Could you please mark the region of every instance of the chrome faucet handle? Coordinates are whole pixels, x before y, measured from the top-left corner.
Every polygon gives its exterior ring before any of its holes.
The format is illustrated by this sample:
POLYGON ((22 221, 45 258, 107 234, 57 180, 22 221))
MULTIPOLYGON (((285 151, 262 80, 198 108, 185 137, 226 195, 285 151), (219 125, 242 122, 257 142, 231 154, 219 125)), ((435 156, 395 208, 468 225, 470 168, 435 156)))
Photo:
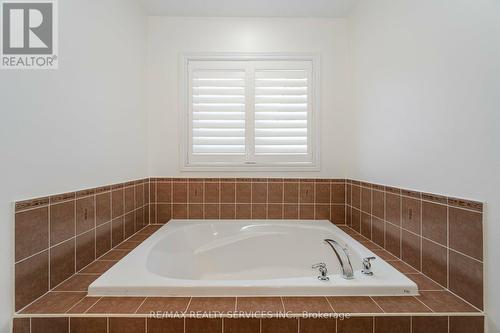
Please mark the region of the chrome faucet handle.
POLYGON ((375 260, 377 258, 375 257, 366 257, 365 259, 364 257, 362 263, 363 267, 362 272, 364 275, 373 276, 373 273, 371 269, 372 265, 371 264, 371 260, 375 260))
POLYGON ((326 264, 324 263, 318 263, 313 265, 312 264, 312 269, 325 268, 326 268, 326 264))
POLYGON ((329 279, 329 277, 327 275, 328 271, 327 267, 325 263, 320 263, 312 265, 312 269, 319 269, 320 274, 317 278, 322 281, 328 281, 329 279))

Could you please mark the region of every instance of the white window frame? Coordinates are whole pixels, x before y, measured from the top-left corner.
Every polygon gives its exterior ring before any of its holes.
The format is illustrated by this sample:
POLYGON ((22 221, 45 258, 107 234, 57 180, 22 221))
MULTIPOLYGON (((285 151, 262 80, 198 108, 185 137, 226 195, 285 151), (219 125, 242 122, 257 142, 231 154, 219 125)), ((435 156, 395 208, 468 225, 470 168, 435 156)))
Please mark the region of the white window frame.
MULTIPOLYGON (((316 54, 284 54, 278 53, 264 54, 260 53, 256 54, 226 53, 221 54, 205 53, 186 53, 180 55, 179 66, 179 116, 180 150, 180 171, 320 171, 320 126, 320 100, 319 96, 320 84, 320 56, 316 54), (194 61, 264 61, 268 62, 277 61, 307 61, 311 63, 312 71, 310 98, 309 105, 310 111, 308 121, 309 131, 308 136, 311 154, 310 162, 267 161, 263 159, 255 164, 228 161, 220 162, 194 162, 189 159, 190 150, 192 139, 191 134, 190 107, 191 103, 189 75, 189 64, 194 61)), ((251 129, 253 125, 253 115, 247 115, 247 121, 251 121, 251 129)))

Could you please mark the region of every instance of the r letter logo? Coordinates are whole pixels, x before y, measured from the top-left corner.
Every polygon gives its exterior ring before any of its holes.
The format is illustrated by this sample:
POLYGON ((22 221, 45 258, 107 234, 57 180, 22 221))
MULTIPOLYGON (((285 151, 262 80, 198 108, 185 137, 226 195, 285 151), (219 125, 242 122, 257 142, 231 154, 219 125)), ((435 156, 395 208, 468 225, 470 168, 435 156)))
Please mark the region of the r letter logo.
POLYGON ((1 0, 2 40, 1 69, 57 69, 58 64, 57 35, 57 15, 56 0, 33 0, 29 1, 11 0, 1 0))

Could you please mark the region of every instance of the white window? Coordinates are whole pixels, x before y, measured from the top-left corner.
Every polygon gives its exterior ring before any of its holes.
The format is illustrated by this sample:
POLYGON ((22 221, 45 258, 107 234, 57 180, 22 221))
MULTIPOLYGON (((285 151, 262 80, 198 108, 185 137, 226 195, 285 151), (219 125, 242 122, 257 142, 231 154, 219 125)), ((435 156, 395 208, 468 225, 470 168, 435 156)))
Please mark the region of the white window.
POLYGON ((183 169, 236 169, 244 170, 265 169, 283 170, 287 169, 306 170, 316 169, 318 165, 316 92, 317 88, 316 62, 315 57, 240 56, 224 57, 209 57, 198 56, 186 58, 183 65, 185 78, 182 82, 184 113, 182 125, 184 129, 183 136, 183 169))

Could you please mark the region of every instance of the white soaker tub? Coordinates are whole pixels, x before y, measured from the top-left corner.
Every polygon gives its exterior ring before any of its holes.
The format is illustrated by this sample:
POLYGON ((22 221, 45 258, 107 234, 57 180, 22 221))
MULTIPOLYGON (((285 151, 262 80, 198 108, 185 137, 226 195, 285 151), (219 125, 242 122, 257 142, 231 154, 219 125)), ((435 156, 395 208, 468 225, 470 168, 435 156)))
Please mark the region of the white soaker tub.
POLYGON ((90 296, 256 296, 263 295, 286 296, 345 296, 418 295, 418 289, 415 283, 329 221, 289 220, 281 221, 265 220, 171 220, 90 285, 88 292, 90 296), (341 277, 341 267, 333 250, 323 240, 333 239, 347 248, 354 271, 354 279, 346 280, 341 277), (373 276, 367 276, 361 273, 363 257, 378 257, 372 263, 373 276), (319 271, 310 267, 319 262, 327 263, 329 281, 318 280, 319 271))

